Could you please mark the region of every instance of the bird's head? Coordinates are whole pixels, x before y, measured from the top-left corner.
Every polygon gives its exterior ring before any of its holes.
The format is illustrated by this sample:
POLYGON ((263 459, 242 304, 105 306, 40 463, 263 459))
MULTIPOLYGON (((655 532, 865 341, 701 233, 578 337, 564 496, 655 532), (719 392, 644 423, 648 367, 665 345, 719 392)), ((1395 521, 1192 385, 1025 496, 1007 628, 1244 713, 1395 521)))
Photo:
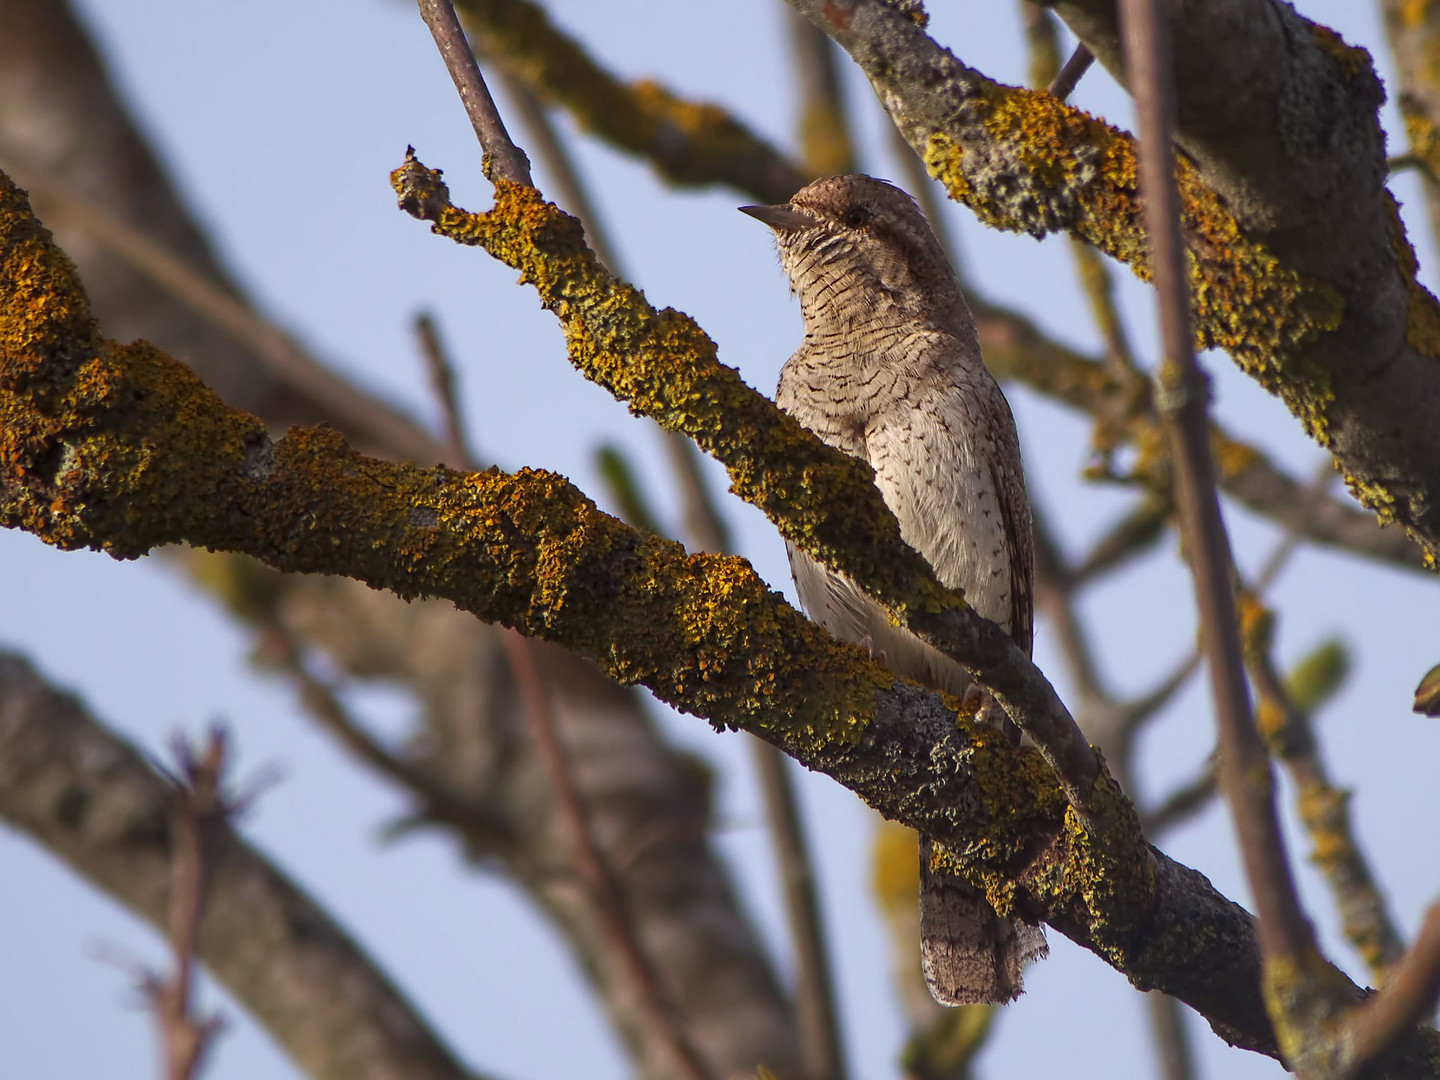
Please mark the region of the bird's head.
POLYGON ((947 329, 967 327, 972 323, 952 267, 921 210, 907 193, 887 182, 863 175, 847 175, 822 179, 802 189, 787 204, 741 207, 741 211, 769 225, 775 233, 781 261, 800 300, 807 323, 871 319, 880 316, 947 329))

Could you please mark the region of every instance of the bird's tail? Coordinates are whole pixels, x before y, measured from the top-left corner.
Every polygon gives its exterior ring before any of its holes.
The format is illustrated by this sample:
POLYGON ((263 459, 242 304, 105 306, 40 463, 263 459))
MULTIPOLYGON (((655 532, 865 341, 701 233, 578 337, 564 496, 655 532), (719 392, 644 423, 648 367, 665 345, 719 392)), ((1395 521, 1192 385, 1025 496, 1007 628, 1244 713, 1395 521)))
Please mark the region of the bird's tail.
POLYGON ((1023 968, 1048 953, 1042 928, 997 916, 981 892, 960 877, 931 870, 931 839, 920 837, 920 915, 922 967, 929 992, 943 1005, 1004 1004, 1014 1000, 1023 990, 1023 968))

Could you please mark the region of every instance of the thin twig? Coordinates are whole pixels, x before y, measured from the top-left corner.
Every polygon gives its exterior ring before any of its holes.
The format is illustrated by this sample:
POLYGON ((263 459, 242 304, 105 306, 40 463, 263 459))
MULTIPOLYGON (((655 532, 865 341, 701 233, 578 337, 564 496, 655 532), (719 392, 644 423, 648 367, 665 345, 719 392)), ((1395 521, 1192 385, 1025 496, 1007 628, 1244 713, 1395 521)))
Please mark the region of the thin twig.
POLYGON ((662 992, 628 917, 616 882, 588 825, 588 815, 573 780, 571 767, 560 741, 527 639, 507 627, 500 633, 523 705, 544 757, 573 847, 577 864, 588 894, 596 903, 598 913, 634 988, 648 1023, 667 1044, 675 1057, 678 1075, 691 1080, 709 1080, 709 1071, 678 1017, 663 999, 662 992))
POLYGON ((1151 991, 1145 995, 1147 1008, 1159 1053, 1161 1066, 1160 1074, 1164 1080, 1192 1080, 1197 1075, 1194 1060, 1194 1054, 1185 1020, 1185 1006, 1177 999, 1161 992, 1151 991))
POLYGON ((752 754, 767 812, 795 956, 797 1013, 803 1074, 814 1080, 839 1080, 847 1075, 843 1036, 834 991, 835 981, 819 905, 812 857, 799 812, 788 758, 774 746, 751 737, 752 754))
POLYGON ((1382 892, 1357 841, 1349 806, 1349 793, 1334 787, 1314 733, 1311 715, 1299 707, 1276 668, 1272 654, 1273 616, 1259 606, 1258 599, 1246 598, 1253 605, 1242 622, 1249 628, 1246 653, 1248 665, 1260 702, 1268 744, 1292 777, 1299 814, 1315 849, 1312 856, 1333 892, 1345 935, 1364 959, 1378 987, 1386 984, 1405 949, 1382 892))
POLYGON ((1157 402, 1170 445, 1176 496, 1194 578, 1202 646, 1208 662, 1219 727, 1221 787, 1230 806, 1259 918, 1257 932, 1265 958, 1300 963, 1313 947, 1313 933, 1298 900, 1274 803, 1272 769, 1252 715, 1235 606, 1229 545, 1219 507, 1209 443, 1207 382, 1195 360, 1173 148, 1173 83, 1166 26, 1157 0, 1122 0, 1125 58, 1140 124, 1140 174, 1152 272, 1159 297, 1165 363, 1160 374, 1157 402))
MULTIPOLYGON (((1114 697, 1104 685, 1086 633, 1075 610, 1073 579, 1049 527, 1048 515, 1032 497, 1032 527, 1034 540, 1037 601, 1049 618, 1082 702, 1081 711, 1093 707, 1108 709, 1114 705, 1114 697)), ((1094 731, 1086 731, 1094 739, 1094 731)))
POLYGON ((532 187, 529 159, 510 138, 478 67, 473 53, 450 0, 419 0, 420 12, 435 41, 483 150, 485 175, 492 180, 502 179, 532 187))
POLYGON ((305 661, 300 643, 278 619, 271 619, 261 624, 258 649, 261 660, 283 671, 299 689, 305 709, 347 750, 359 760, 415 796, 423 810, 423 818, 450 823, 471 838, 484 837, 488 848, 502 829, 495 817, 473 801, 458 796, 429 772, 406 761, 382 745, 352 717, 335 690, 312 673, 305 661))
POLYGON ((503 65, 498 65, 498 72, 506 96, 518 114, 526 132, 527 144, 535 147, 549 181, 553 182, 560 205, 579 218, 585 231, 587 243, 601 261, 615 274, 621 275, 617 252, 588 192, 580 179, 571 156, 561 140, 548 113, 527 84, 503 65))
POLYGON ((1174 790, 1154 809, 1141 815, 1146 836, 1155 838, 1185 822, 1209 804, 1216 794, 1218 782, 1216 764, 1212 756, 1200 773, 1174 790))
POLYGON ((453 368, 444 361, 444 351, 433 315, 423 312, 414 319, 414 328, 419 339, 434 394, 442 406, 442 432, 453 466, 463 467, 475 459, 468 446, 465 431, 456 425, 455 419, 460 413, 456 392, 456 380, 453 368))
POLYGON ((223 731, 216 727, 199 757, 183 738, 175 741, 178 772, 172 776, 175 803, 172 815, 172 870, 167 927, 176 967, 169 980, 148 979, 146 989, 155 1009, 164 1049, 167 1080, 191 1080, 198 1075, 205 1053, 222 1025, 218 1017, 198 1017, 193 1011, 193 990, 200 931, 208 889, 212 845, 216 827, 229 816, 230 808, 221 789, 226 760, 226 744, 223 731))
POLYGON ((1075 48, 1072 54, 1047 87, 1047 92, 1062 101, 1067 100, 1080 80, 1093 64, 1094 58, 1087 46, 1080 42, 1075 48))
MULTIPOLYGON (((634 990, 645 1021, 673 1055, 678 1075, 688 1080, 710 1080, 708 1067, 663 993, 631 923, 615 879, 589 826, 589 818, 562 744, 538 669, 531 642, 514 630, 501 628, 500 637, 527 719, 544 759, 587 897, 591 900, 609 941, 634 990)), ((447 411, 445 429, 453 433, 453 450, 460 453, 463 466, 474 469, 475 464, 463 450, 468 445, 463 418, 453 395, 442 398, 441 405, 447 411)), ((453 366, 436 337, 426 351, 435 386, 453 385, 453 366)))
MULTIPOLYGON (((581 219, 590 248, 613 274, 624 276, 619 258, 571 155, 560 138, 549 116, 526 84, 501 67, 501 76, 506 94, 515 105, 531 141, 536 145, 545 169, 557 188, 561 203, 581 219)), ((719 553, 729 549, 729 536, 704 481, 700 456, 692 441, 686 435, 661 429, 660 434, 680 491, 686 531, 694 549, 719 553)))
POLYGON ((1360 1008, 1352 1018, 1350 1028, 1353 1056, 1352 1075, 1358 1074, 1369 1064, 1381 1057, 1402 1034, 1433 1012, 1440 997, 1440 901, 1428 909, 1415 943, 1396 968, 1390 981, 1380 993, 1360 1008))

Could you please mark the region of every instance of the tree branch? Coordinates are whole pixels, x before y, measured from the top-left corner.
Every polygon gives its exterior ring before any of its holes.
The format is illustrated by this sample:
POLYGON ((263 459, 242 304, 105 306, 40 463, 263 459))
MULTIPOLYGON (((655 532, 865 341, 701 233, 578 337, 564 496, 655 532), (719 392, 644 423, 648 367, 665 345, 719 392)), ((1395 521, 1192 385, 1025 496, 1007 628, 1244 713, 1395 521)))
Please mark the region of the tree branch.
MULTIPOLYGON (((1254 200, 1240 197, 1237 215, 1229 182, 1261 184, 1236 161, 1182 162, 1179 175, 1198 343, 1228 350, 1243 370, 1279 396, 1317 442, 1331 451, 1360 501, 1386 520, 1401 521, 1432 556, 1440 546, 1440 428, 1428 421, 1440 408, 1440 333, 1440 305, 1414 281, 1414 260, 1392 201, 1383 189, 1384 165, 1376 113, 1380 90, 1365 55, 1285 9, 1253 0, 1254 7, 1285 12, 1286 40, 1300 43, 1296 75, 1315 89, 1305 100, 1337 102, 1338 116, 1304 117, 1305 153, 1263 180, 1273 217, 1263 222, 1254 200), (1337 123, 1346 138, 1346 183, 1336 183, 1324 205, 1345 225, 1344 237, 1305 226, 1317 220, 1316 183, 1336 175, 1325 148, 1336 138, 1337 123)), ((866 73, 902 131, 950 192, 990 225, 1040 237, 1063 228, 1148 276, 1147 248, 1135 186, 1136 162, 1132 138, 1044 94, 1000 86, 937 45, 913 21, 880 0, 790 0, 846 49, 866 73)), ((1181 50, 1207 80, 1231 58, 1198 59, 1181 50)), ((1229 92, 1230 112, 1251 100, 1250 82, 1244 92, 1229 92)), ((1104 62, 1106 50, 1080 30, 1080 36, 1104 62)), ((1229 36, 1211 33, 1210 46, 1228 49, 1229 36)), ((1254 75, 1267 88, 1277 81, 1270 70, 1254 75)), ((1091 0, 1113 17, 1114 0, 1091 0)), ((1272 147, 1288 147, 1293 139, 1273 136, 1272 147)), ((1270 52, 1245 49, 1266 64, 1270 52)))
POLYGON ((510 139, 490 93, 483 79, 450 0, 419 0, 420 12, 435 41, 484 152, 484 174, 491 180, 503 179, 518 184, 531 185, 530 163, 524 152, 510 139))
MULTIPOLYGON (((1196 875, 1145 845, 1131 809, 1105 778, 1092 789, 1088 821, 1072 814, 1052 771, 1034 754, 957 715, 942 698, 896 680, 857 648, 840 644, 781 601, 738 559, 694 554, 608 519, 561 478, 541 472, 460 474, 375 461, 353 453, 333 431, 299 430, 272 444, 257 421, 222 404, 177 363, 145 345, 118 346, 96 336, 69 268, 9 185, 0 184, 0 271, 18 286, 0 294, 0 419, 0 519, 63 547, 96 546, 122 558, 174 541, 250 553, 283 571, 341 572, 403 596, 429 595, 588 655, 616 680, 642 683, 677 708, 754 732, 855 791, 884 814, 935 836, 956 854, 957 869, 1008 910, 1045 921, 1125 972, 1137 985, 1164 990, 1193 1005, 1231 1042, 1272 1054, 1276 1049, 1260 995, 1258 956, 1250 917, 1196 875)), ((596 326, 638 372, 657 365, 674 374, 677 403, 716 402, 694 419, 710 439, 728 445, 738 430, 753 449, 744 486, 770 491, 791 484, 794 447, 750 424, 762 418, 727 391, 716 398, 690 394, 700 373, 729 385, 712 360, 680 360, 689 337, 671 313, 657 319, 665 337, 626 339, 612 327, 596 326)), ((990 674, 1013 690, 1017 711, 1059 704, 1034 667, 1007 669, 1003 656, 990 674)), ((532 216, 531 244, 573 236, 564 222, 522 197, 510 207, 532 216)), ((854 506, 865 489, 857 485, 834 503, 854 506)), ((502 186, 501 205, 522 194, 502 186)))
MULTIPOLYGON (((476 1080, 359 946, 315 903, 225 824, 218 823, 208 867, 210 881, 204 920, 200 927, 199 954, 209 971, 247 1007, 305 1072, 322 1080, 385 1080, 401 1075, 418 1080, 476 1080)), ((167 925, 172 863, 168 824, 174 793, 141 754, 90 717, 77 699, 50 688, 25 660, 0 653, 0 815, 157 928, 167 925)))
MULTIPOLYGON (((671 1059, 646 1026, 592 910, 561 857, 566 841, 543 764, 527 732, 502 650, 501 632, 440 601, 409 604, 346 579, 279 575, 246 558, 171 547, 165 555, 243 621, 269 611, 339 673, 384 684, 415 702, 416 726, 403 757, 476 815, 445 821, 423 800, 410 820, 447 829, 459 857, 513 880, 555 927, 642 1077, 670 1077, 671 1059)), ((658 975, 700 1046, 726 1075, 765 1062, 780 1076, 795 1071, 798 1041, 793 1007, 708 835, 713 818, 707 773, 692 758, 670 747, 637 694, 617 686, 584 660, 538 641, 533 646, 564 740, 582 761, 576 778, 658 975), (654 821, 666 821, 664 836, 655 837, 654 821)), ((0 138, 18 145, 69 189, 178 254, 190 277, 204 277, 241 296, 139 134, 67 5, 43 0, 17 0, 0 6, 0 80, 8 107, 0 111, 0 138)), ((447 459, 443 444, 409 416, 384 433, 322 397, 297 390, 253 351, 199 316, 71 216, 61 218, 100 319, 122 339, 143 338, 186 360, 229 403, 259 413, 272 433, 296 423, 336 425, 363 452, 428 463, 447 459)))

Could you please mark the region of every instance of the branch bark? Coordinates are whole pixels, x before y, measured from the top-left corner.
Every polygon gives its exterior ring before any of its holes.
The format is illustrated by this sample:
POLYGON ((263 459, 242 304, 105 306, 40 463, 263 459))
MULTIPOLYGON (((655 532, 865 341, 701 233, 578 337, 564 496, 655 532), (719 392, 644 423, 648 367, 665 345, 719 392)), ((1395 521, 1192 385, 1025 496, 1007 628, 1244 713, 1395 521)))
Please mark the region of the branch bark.
MULTIPOLYGON (((446 601, 404 603, 344 579, 276 575, 248 560, 172 549, 167 554, 259 633, 273 615, 297 638, 324 651, 330 664, 353 677, 382 681, 416 697, 421 726, 406 750, 406 765, 424 775, 426 792, 443 796, 441 809, 418 795, 413 815, 424 826, 447 828, 488 874, 498 864, 554 922, 645 1078, 669 1077, 669 1058, 647 1031, 609 955, 604 932, 563 864, 550 856, 566 843, 545 771, 524 723, 497 630, 456 611, 446 601)), ((793 1009, 708 837, 712 817, 702 769, 666 745, 635 693, 614 686, 591 665, 553 646, 528 642, 549 688, 561 739, 580 765, 576 778, 606 858, 616 868, 625 898, 665 987, 716 1070, 729 1074, 763 1061, 782 1076, 792 1072, 798 1057, 793 1009)), ((225 284, 222 268, 133 123, 64 2, 14 0, 0 6, 0 159, 15 145, 70 191, 161 243, 196 276, 225 284)), ((65 217, 65 246, 79 261, 102 321, 125 340, 142 337, 194 364, 231 404, 258 413, 271 432, 299 423, 332 423, 363 451, 401 460, 445 461, 446 447, 416 421, 355 390, 342 376, 315 366, 338 393, 324 393, 259 358, 249 342, 222 331, 73 217, 65 217), (341 407, 347 393, 366 407, 351 411, 341 407)))
MULTIPOLYGON (((1414 255, 1384 184, 1383 141, 1375 113, 1382 94, 1367 55, 1283 7, 1256 0, 1229 0, 1204 18, 1175 19, 1176 53, 1187 60, 1179 76, 1179 140, 1195 163, 1181 162, 1180 191, 1198 344, 1227 350, 1244 371, 1280 397, 1314 440, 1331 452, 1356 496, 1384 521, 1400 521, 1433 559, 1440 546, 1440 430, 1428 421, 1440 406, 1440 306, 1415 280, 1414 255), (1212 115, 1232 118, 1235 126, 1194 119, 1211 97, 1225 98, 1212 115), (1233 48, 1237 27, 1247 32, 1244 49, 1233 48), (1340 230, 1313 227, 1316 221, 1343 222, 1340 230)), ((864 70, 897 124, 951 193, 988 224, 1036 236, 1067 230, 1149 277, 1147 248, 1136 191, 1136 160, 1132 138, 1044 94, 998 85, 934 42, 913 20, 880 0, 790 0, 843 46, 864 70)), ((1100 61, 1114 65, 1120 48, 1113 0, 1055 4, 1100 61)))

